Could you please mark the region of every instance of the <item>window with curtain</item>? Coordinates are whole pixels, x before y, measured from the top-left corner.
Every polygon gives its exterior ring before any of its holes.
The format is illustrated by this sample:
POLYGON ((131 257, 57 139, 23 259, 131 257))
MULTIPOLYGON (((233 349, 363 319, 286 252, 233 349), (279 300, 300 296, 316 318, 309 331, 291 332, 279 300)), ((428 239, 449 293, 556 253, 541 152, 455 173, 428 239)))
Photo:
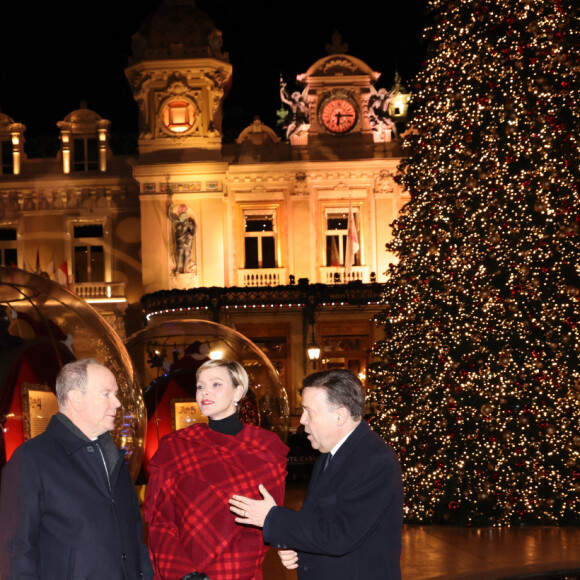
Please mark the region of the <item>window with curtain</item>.
POLYGON ((275 212, 271 211, 267 212, 253 211, 247 210, 244 214, 244 221, 245 269, 277 268, 276 251, 276 233, 275 212))
POLYGON ((105 260, 104 249, 103 228, 103 224, 85 224, 74 226, 74 270, 76 283, 97 282, 103 282, 105 277, 105 260))
MULTIPOLYGON (((349 210, 347 206, 346 208, 337 208, 327 209, 325 213, 325 223, 326 227, 325 234, 325 258, 327 267, 341 267, 345 265, 346 247, 348 236, 348 222, 349 210)), ((357 231, 359 231, 358 218, 358 208, 353 208, 354 219, 357 231)), ((360 251, 355 254, 355 266, 360 266, 360 251)))
POLYGON ((98 142, 96 138, 75 138, 74 143, 73 172, 79 172, 96 171, 99 167, 98 142))

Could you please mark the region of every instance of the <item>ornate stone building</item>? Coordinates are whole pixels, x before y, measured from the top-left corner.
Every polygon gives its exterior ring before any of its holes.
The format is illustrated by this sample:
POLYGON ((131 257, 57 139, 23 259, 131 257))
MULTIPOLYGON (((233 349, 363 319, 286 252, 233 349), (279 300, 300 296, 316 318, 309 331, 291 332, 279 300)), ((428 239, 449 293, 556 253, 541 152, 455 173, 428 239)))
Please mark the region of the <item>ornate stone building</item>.
POLYGON ((149 320, 174 320, 182 317, 208 319, 230 326, 253 340, 272 360, 287 391, 296 425, 299 402, 297 388, 303 375, 314 367, 347 366, 364 376, 370 348, 379 336, 371 318, 378 312, 381 286, 392 258, 384 249, 391 236, 390 225, 407 199, 394 178, 401 155, 400 143, 408 97, 397 78, 392 91, 374 89, 380 74, 346 52, 337 35, 327 47, 328 56, 318 60, 294 81, 302 90, 291 92, 281 79, 280 132, 256 119, 230 143, 223 142, 222 111, 235 65, 222 50, 221 35, 209 17, 188 0, 166 0, 133 37, 132 56, 125 72, 139 110, 138 155, 113 155, 109 145, 109 122, 83 106, 58 123, 61 147, 57 158, 27 159, 24 148, 26 127, 2 113, 0 119, 2 166, 0 177, 0 263, 33 270, 37 267, 66 284, 65 269, 72 289, 93 304, 124 338, 149 320), (319 361, 309 361, 306 348, 314 342, 321 348, 319 361))

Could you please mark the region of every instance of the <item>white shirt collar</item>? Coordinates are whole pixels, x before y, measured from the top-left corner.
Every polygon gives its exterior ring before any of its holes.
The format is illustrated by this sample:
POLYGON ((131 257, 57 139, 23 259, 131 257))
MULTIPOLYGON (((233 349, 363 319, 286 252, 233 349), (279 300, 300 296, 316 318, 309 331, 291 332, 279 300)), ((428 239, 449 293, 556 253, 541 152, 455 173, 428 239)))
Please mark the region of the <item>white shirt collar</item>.
POLYGON ((358 423, 336 444, 330 452, 332 456, 333 458, 340 447, 341 447, 346 440, 352 433, 356 428, 358 425, 358 423))

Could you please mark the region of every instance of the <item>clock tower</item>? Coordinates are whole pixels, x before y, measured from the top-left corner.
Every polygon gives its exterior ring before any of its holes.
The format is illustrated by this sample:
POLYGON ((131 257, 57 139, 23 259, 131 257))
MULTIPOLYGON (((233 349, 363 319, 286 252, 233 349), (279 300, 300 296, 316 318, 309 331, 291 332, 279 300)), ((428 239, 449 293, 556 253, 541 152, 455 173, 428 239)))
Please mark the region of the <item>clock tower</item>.
POLYGON ((373 157, 373 134, 369 118, 369 101, 373 91, 372 87, 381 74, 374 71, 360 59, 344 53, 347 47, 341 43, 340 35, 335 33, 332 44, 327 46, 328 55, 314 63, 304 74, 298 75, 297 81, 305 87, 304 95, 308 105, 309 123, 307 138, 297 145, 307 149, 304 155, 311 159, 362 158, 373 157))
POLYGON ((222 38, 209 16, 195 5, 194 0, 164 0, 158 9, 142 25, 132 40, 132 56, 128 67, 125 71, 139 109, 139 152, 141 158, 164 152, 165 157, 179 157, 186 148, 190 153, 188 157, 198 159, 217 159, 221 156, 222 134, 222 104, 230 85, 232 73, 232 67, 227 53, 222 52, 222 38))

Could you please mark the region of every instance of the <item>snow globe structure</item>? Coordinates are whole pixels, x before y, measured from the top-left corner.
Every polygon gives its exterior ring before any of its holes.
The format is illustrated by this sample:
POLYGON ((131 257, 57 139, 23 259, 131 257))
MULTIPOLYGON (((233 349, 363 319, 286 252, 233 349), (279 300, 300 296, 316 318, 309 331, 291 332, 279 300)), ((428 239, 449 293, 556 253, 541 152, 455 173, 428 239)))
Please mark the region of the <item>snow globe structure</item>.
POLYGON ((148 424, 144 462, 145 466, 157 449, 159 440, 166 434, 194 423, 207 420, 200 412, 195 400, 196 372, 203 362, 212 359, 234 360, 242 364, 248 373, 250 381, 248 394, 240 401, 239 414, 242 423, 258 425, 277 433, 284 442, 287 438, 289 426, 289 409, 287 393, 280 383, 277 372, 265 354, 249 339, 229 327, 206 320, 188 319, 157 320, 153 318, 149 326, 128 338, 125 343, 136 369, 140 383, 144 386, 144 397, 147 410, 148 424))
POLYGON ((116 444, 124 449, 133 479, 137 479, 142 463, 146 424, 145 408, 141 389, 132 362, 122 341, 106 321, 87 303, 65 287, 43 276, 10 267, 0 267, 0 468, 6 463, 16 448, 26 440, 43 432, 53 414, 57 412, 55 389, 55 379, 63 365, 74 360, 93 358, 110 369, 116 377, 122 406, 117 413, 115 428, 112 434, 116 444))

